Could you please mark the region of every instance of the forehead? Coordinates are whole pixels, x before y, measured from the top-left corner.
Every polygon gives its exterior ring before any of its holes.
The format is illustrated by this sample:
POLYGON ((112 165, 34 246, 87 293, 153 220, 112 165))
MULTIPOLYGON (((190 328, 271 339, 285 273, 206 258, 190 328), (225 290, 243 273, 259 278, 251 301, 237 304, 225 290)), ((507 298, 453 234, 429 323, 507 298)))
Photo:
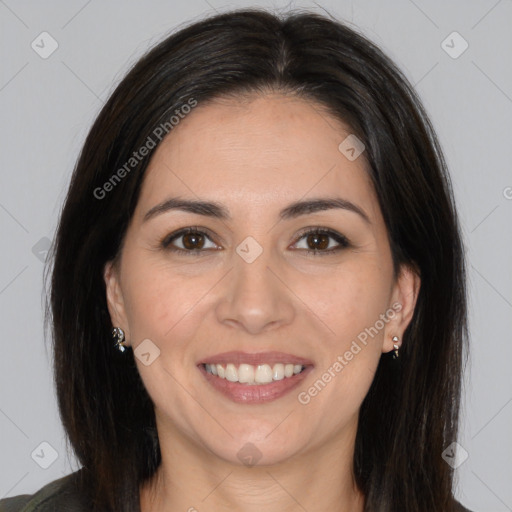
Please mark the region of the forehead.
POLYGON ((215 200, 242 214, 257 206, 264 206, 266 210, 310 196, 340 196, 365 206, 370 215, 379 214, 375 209, 376 201, 363 154, 352 162, 339 150, 339 146, 351 133, 350 128, 317 104, 303 99, 276 94, 248 98, 220 99, 195 107, 170 133, 158 147, 147 169, 139 201, 141 210, 163 200, 169 195, 215 200))

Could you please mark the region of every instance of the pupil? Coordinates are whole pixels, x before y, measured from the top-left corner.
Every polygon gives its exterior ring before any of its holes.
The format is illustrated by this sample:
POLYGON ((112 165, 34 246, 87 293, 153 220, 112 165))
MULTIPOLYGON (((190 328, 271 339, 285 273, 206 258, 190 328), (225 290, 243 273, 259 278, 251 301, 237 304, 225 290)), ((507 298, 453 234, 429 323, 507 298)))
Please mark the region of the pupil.
POLYGON ((325 249, 328 247, 329 243, 329 238, 327 235, 323 234, 310 234, 307 239, 308 243, 309 246, 314 245, 313 249, 317 250, 318 249, 325 249))
POLYGON ((188 233, 188 234, 183 235, 183 244, 185 248, 190 249, 198 249, 202 248, 203 244, 204 243, 201 243, 203 237, 199 234, 188 233), (196 245, 199 244, 199 247, 196 245))

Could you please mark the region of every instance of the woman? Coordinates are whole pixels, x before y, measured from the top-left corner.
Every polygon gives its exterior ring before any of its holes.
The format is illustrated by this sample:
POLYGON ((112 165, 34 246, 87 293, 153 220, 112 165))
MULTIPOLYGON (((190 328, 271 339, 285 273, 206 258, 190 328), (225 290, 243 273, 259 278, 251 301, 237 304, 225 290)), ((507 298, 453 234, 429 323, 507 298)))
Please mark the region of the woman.
POLYGON ((0 510, 114 510, 133 511, 224 510, 438 511, 466 511, 452 495, 453 470, 443 455, 457 438, 461 377, 467 340, 464 256, 449 178, 435 133, 419 100, 397 67, 367 39, 342 24, 311 13, 292 13, 282 18, 261 10, 242 10, 211 17, 173 34, 141 59, 118 86, 91 129, 74 172, 55 240, 50 300, 57 394, 63 424, 82 468, 33 494, 2 500, 0 510))

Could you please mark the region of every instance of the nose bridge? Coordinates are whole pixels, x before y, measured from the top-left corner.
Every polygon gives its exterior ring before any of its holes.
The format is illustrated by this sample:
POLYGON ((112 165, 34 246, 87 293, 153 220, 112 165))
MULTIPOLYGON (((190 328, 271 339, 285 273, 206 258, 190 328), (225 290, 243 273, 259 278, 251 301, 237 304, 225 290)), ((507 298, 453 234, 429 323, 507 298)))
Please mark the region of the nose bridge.
POLYGON ((274 252, 261 246, 254 238, 248 237, 238 245, 233 256, 233 266, 226 287, 225 293, 220 302, 217 309, 218 320, 224 323, 235 324, 253 334, 257 333, 263 330, 290 322, 294 313, 292 301, 284 286, 276 276, 279 264, 274 252))
POLYGON ((241 243, 237 248, 236 253, 233 259, 233 278, 236 293, 240 295, 253 295, 260 294, 272 296, 275 287, 272 281, 273 276, 270 270, 273 264, 276 265, 275 259, 270 248, 257 249, 250 241, 241 243))

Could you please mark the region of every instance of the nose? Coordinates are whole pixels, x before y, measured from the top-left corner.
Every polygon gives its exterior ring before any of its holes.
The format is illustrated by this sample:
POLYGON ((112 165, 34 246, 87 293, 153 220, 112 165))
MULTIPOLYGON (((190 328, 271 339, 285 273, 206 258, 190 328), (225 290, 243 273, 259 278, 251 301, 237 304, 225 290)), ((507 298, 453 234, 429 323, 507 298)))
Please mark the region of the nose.
POLYGON ((274 262, 266 250, 254 261, 249 263, 242 258, 235 254, 234 259, 234 265, 225 284, 225 288, 216 308, 216 313, 218 321, 224 324, 241 329, 253 335, 275 329, 291 323, 295 315, 295 310, 293 302, 293 295, 285 284, 285 278, 279 270, 278 262, 274 262))

